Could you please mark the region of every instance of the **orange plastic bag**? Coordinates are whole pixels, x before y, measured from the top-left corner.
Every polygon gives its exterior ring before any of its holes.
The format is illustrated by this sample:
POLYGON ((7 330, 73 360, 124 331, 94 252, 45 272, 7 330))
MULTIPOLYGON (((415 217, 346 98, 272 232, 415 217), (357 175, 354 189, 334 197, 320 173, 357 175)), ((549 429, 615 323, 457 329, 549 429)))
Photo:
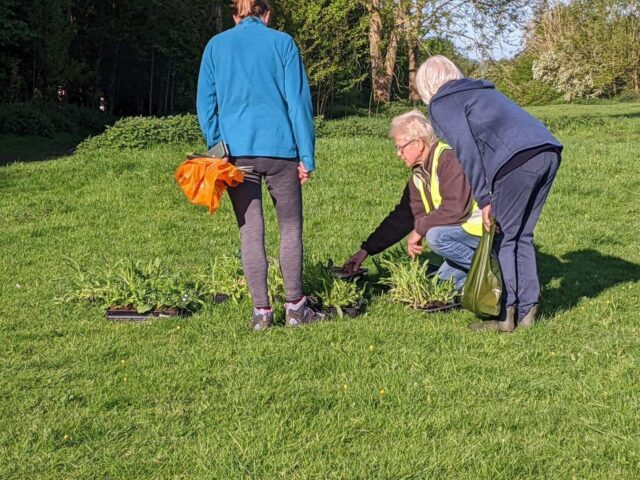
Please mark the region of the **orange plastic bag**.
POLYGON ((228 187, 234 187, 244 181, 244 172, 223 159, 210 157, 193 155, 188 157, 177 169, 175 173, 176 180, 189 201, 196 205, 208 206, 211 215, 219 208, 221 198, 228 187))

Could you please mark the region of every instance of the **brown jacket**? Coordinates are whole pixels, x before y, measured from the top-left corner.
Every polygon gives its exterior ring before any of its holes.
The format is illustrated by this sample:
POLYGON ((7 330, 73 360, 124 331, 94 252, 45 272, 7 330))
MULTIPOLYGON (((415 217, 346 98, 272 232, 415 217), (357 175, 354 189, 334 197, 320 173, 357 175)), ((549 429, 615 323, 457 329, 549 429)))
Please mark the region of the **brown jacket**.
POLYGON ((413 176, 416 169, 425 182, 425 191, 429 204, 433 206, 430 190, 430 174, 435 145, 424 165, 415 166, 404 190, 399 204, 387 216, 360 247, 365 250, 371 255, 376 254, 397 243, 413 230, 424 237, 431 228, 438 226, 451 226, 460 225, 468 219, 473 200, 470 185, 453 150, 446 150, 441 154, 437 171, 440 192, 442 201, 439 207, 427 214, 418 188, 414 185, 413 176))

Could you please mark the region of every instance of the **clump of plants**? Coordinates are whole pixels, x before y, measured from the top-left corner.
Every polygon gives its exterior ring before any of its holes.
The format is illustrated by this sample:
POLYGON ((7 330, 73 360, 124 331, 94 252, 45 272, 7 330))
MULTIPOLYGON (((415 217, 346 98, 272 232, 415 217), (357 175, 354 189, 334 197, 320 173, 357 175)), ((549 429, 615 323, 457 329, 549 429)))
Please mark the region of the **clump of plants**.
POLYGON ((455 302, 457 294, 453 280, 443 280, 434 275, 429 276, 429 260, 421 261, 417 259, 403 262, 394 261, 384 258, 376 262, 377 269, 383 275, 379 282, 389 287, 388 294, 391 300, 409 305, 418 309, 430 309, 448 306, 455 302))
POLYGON ((234 300, 239 300, 246 290, 236 262, 230 257, 221 257, 214 262, 207 271, 196 273, 191 279, 183 273, 170 272, 159 258, 145 263, 139 260, 122 260, 112 263, 104 261, 92 268, 83 268, 74 259, 66 258, 71 274, 64 278, 67 285, 66 293, 56 299, 57 303, 87 302, 95 303, 106 309, 121 309, 134 310, 141 314, 157 311, 170 311, 182 313, 192 313, 207 303, 219 301, 217 295, 224 294, 234 300))
POLYGON ((306 282, 308 287, 312 293, 311 296, 315 301, 321 305, 323 310, 328 313, 336 313, 339 317, 343 317, 346 309, 354 309, 359 310, 362 304, 366 285, 359 286, 357 282, 335 278, 332 271, 333 263, 331 259, 326 263, 316 262, 306 267, 305 271, 307 279, 306 282))
POLYGON ((221 256, 215 258, 204 272, 196 274, 196 278, 198 282, 199 288, 205 296, 212 298, 224 296, 236 303, 248 293, 248 287, 244 278, 241 261, 238 257, 228 256, 221 256))

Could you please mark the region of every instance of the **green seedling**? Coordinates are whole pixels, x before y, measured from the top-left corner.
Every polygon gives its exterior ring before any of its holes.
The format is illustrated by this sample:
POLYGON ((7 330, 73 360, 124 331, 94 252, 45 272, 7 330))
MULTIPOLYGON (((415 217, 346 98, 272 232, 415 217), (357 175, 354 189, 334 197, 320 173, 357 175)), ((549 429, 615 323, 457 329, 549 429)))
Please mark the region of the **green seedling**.
POLYGON ((396 262, 381 258, 378 269, 388 275, 381 279, 381 283, 390 287, 388 294, 393 301, 405 303, 415 308, 425 308, 437 305, 444 305, 452 302, 457 294, 452 280, 444 281, 435 276, 427 277, 429 261, 412 260, 408 262, 396 262))

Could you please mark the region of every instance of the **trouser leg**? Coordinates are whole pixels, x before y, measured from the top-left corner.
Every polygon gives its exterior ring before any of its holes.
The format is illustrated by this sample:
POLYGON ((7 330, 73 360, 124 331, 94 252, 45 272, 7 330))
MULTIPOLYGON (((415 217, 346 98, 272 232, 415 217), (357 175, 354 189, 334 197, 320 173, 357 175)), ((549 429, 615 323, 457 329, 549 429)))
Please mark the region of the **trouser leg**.
POLYGON ((302 191, 297 169, 298 161, 275 159, 270 159, 265 179, 276 210, 280 234, 280 262, 285 288, 286 302, 295 302, 303 296, 302 272, 303 268, 303 238, 302 191))
MULTIPOLYGON (((264 224, 262 208, 261 183, 261 174, 256 172, 246 174, 244 182, 233 188, 228 189, 229 194, 240 231, 242 260, 243 268, 253 303, 256 308, 261 308, 270 306, 267 283, 267 271, 268 267, 264 241, 264 224)), ((235 162, 238 166, 253 165, 253 162, 239 159, 235 162)))
POLYGON ((445 261, 436 274, 444 280, 453 279, 456 290, 461 290, 463 286, 475 252, 479 242, 479 238, 469 234, 460 226, 445 226, 431 228, 427 233, 426 238, 429 248, 435 253, 443 257, 445 261))
POLYGON ((495 182, 492 199, 492 211, 499 225, 501 233, 497 235, 495 244, 502 273, 505 292, 503 299, 504 305, 508 307, 520 304, 530 306, 538 302, 539 286, 533 240, 533 231, 543 205, 558 167, 559 161, 558 154, 551 152, 543 152, 495 182))
POLYGON ((534 164, 528 162, 522 166, 524 174, 537 176, 538 180, 525 214, 523 228, 518 241, 517 254, 518 284, 518 317, 523 318, 533 305, 538 304, 540 291, 535 251, 533 243, 534 230, 541 213, 544 204, 548 196, 559 165, 559 158, 557 154, 550 152, 546 152, 530 160, 537 160, 534 164))

